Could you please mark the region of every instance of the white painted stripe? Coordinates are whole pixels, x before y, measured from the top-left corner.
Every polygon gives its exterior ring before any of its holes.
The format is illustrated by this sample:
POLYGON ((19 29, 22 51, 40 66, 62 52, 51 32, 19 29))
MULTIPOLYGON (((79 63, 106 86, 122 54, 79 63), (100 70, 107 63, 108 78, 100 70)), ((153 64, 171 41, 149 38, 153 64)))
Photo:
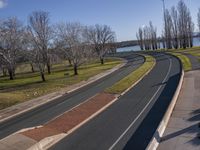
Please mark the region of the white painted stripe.
MULTIPOLYGON (((128 127, 120 136, 110 147, 109 150, 112 150, 123 137, 134 124, 139 118, 143 113, 145 110, 150 104, 155 97, 158 93, 162 87, 164 85, 160 85, 158 89, 151 98, 149 102, 147 104, 142 110, 140 113, 133 121, 128 127)), ((167 79, 171 70, 172 64, 171 58, 168 57, 169 61, 170 59, 170 64, 168 70, 168 71, 163 81, 162 82, 162 83, 166 82, 167 79)))

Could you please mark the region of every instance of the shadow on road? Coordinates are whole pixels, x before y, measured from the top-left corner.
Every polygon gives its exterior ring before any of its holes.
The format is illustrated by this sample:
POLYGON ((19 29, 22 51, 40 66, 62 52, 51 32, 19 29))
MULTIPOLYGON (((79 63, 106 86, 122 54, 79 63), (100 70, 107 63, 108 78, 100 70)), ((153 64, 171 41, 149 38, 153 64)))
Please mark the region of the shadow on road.
MULTIPOLYGON (((165 87, 159 97, 155 103, 152 108, 148 108, 151 110, 149 112, 140 125, 136 131, 132 136, 127 143, 124 148, 124 150, 132 150, 133 148, 137 148, 137 150, 142 150, 146 148, 149 143, 155 132, 169 105, 173 96, 177 86, 179 82, 180 77, 180 73, 169 78, 167 82, 163 84, 166 84, 165 87)), ((159 83, 162 84, 164 83, 159 83)))

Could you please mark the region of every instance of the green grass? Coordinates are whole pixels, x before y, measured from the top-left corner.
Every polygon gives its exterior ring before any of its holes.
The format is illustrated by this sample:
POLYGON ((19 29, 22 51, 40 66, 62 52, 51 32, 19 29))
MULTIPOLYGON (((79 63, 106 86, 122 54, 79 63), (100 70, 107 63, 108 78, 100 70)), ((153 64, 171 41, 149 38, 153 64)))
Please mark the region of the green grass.
POLYGON ((172 52, 167 52, 177 57, 181 60, 183 67, 184 71, 188 71, 192 69, 192 66, 190 61, 188 57, 180 53, 172 52))
POLYGON ((20 73, 16 74, 16 79, 14 80, 9 80, 8 77, 1 77, 0 80, 0 109, 2 109, 18 103, 26 101, 55 91, 58 91, 69 86, 88 79, 93 76, 98 74, 104 71, 112 68, 117 65, 121 63, 122 61, 118 59, 107 59, 104 65, 102 65, 98 62, 95 61, 95 62, 88 64, 83 65, 79 67, 78 71, 79 75, 75 76, 73 74, 73 68, 69 66, 68 70, 64 65, 63 67, 58 65, 54 67, 53 68, 52 74, 48 75, 46 74, 45 76, 47 81, 45 82, 41 82, 41 80, 40 76, 38 72, 34 73, 20 73), (67 73, 68 75, 65 74, 67 73))
POLYGON ((192 55, 196 57, 197 57, 197 58, 199 61, 200 63, 200 47, 198 46, 190 48, 182 49, 184 48, 179 49, 175 49, 163 50, 157 50, 155 51, 162 52, 167 52, 178 57, 181 61, 183 65, 185 71, 188 71, 192 69, 192 65, 189 58, 185 55, 183 54, 186 53, 190 54, 192 55))
POLYGON ((148 71, 152 68, 152 65, 153 67, 155 63, 155 59, 151 56, 147 55, 144 55, 146 59, 145 63, 137 69, 121 80, 112 86, 106 89, 105 92, 113 94, 119 94, 123 92, 137 81, 148 71))
POLYGON ((177 49, 167 50, 170 52, 182 52, 190 54, 194 56, 200 57, 200 47, 194 47, 190 48, 182 49, 177 49))
POLYGON ((193 47, 195 48, 186 49, 185 52, 194 56, 198 58, 199 62, 200 60, 200 47, 193 47))

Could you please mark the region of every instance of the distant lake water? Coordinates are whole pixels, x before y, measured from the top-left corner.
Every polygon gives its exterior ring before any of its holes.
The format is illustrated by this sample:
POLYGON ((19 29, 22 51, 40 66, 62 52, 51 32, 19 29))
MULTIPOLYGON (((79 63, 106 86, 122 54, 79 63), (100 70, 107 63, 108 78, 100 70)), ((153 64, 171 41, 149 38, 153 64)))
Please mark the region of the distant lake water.
MULTIPOLYGON (((127 47, 117 48, 117 52, 121 52, 130 51, 137 51, 141 50, 139 45, 135 45, 137 46, 131 46, 127 47)), ((200 46, 200 38, 194 38, 193 41, 194 46, 200 46)), ((161 43, 161 45, 162 45, 162 44, 161 43)))

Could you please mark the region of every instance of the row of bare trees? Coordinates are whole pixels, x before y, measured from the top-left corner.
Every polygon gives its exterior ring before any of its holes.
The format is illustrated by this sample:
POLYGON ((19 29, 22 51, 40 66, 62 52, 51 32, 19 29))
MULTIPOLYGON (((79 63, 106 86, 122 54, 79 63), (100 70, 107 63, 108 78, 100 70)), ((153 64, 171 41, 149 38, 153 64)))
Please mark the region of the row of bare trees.
POLYGON ((169 49, 173 48, 177 49, 180 48, 193 47, 193 40, 194 24, 191 17, 190 11, 186 5, 183 0, 180 0, 176 9, 174 6, 171 9, 171 10, 166 9, 164 13, 164 32, 163 37, 165 40, 165 45, 163 45, 163 47, 169 49))
MULTIPOLYGON (((194 24, 192 20, 192 19, 189 8, 186 5, 183 0, 180 0, 176 8, 173 6, 170 10, 168 9, 164 10, 164 30, 160 39, 157 36, 156 27, 153 26, 151 21, 148 26, 141 28, 141 26, 136 34, 137 40, 138 38, 138 43, 140 46, 141 50, 157 49, 161 47, 160 45, 162 42, 162 47, 166 49, 170 49, 174 48, 176 49, 180 48, 193 47, 193 42, 194 24)), ((198 17, 198 27, 200 31, 200 10, 199 8, 198 17)))
POLYGON ((8 71, 11 80, 13 80, 15 76, 15 70, 18 64, 25 61, 30 63, 33 72, 35 71, 35 67, 39 70, 41 77, 42 81, 45 81, 45 72, 51 73, 52 60, 58 57, 68 60, 71 65, 73 65, 74 71, 74 75, 78 75, 78 67, 85 62, 95 57, 99 57, 101 64, 104 64, 104 58, 107 52, 115 49, 114 43, 116 38, 114 33, 110 27, 106 25, 102 25, 86 26, 81 24, 77 22, 69 23, 60 23, 55 25, 51 25, 50 20, 49 13, 42 11, 36 11, 31 14, 28 19, 28 25, 24 26, 16 17, 6 19, 0 21, 0 68, 5 76, 8 71))
POLYGON ((199 32, 200 34, 200 9, 199 7, 197 18, 197 20, 199 32))
POLYGON ((142 28, 140 27, 138 31, 138 33, 136 33, 136 36, 141 49, 141 50, 145 50, 156 49, 159 47, 157 40, 157 31, 156 26, 155 28, 150 20, 149 25, 150 26, 146 26, 142 28))

